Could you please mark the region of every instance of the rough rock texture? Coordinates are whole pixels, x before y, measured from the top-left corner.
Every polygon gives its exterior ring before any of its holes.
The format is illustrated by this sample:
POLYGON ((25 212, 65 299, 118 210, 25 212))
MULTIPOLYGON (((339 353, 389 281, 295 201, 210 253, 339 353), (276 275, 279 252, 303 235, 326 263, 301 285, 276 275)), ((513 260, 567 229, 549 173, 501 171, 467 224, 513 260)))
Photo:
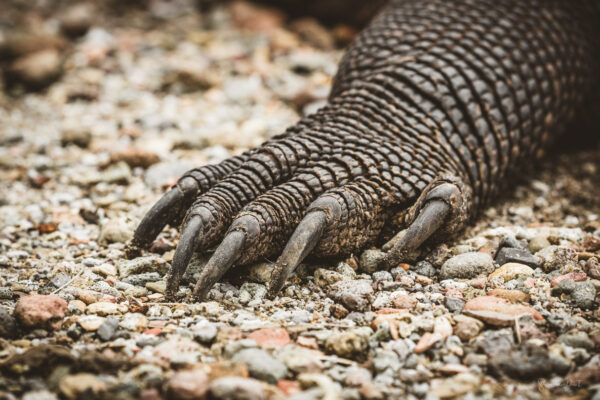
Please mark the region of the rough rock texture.
POLYGON ((67 304, 65 300, 59 297, 42 295, 33 295, 31 296, 24 296, 20 298, 16 305, 14 313, 16 318, 23 327, 28 328, 35 328, 58 329, 62 326, 62 321, 67 310, 67 304))

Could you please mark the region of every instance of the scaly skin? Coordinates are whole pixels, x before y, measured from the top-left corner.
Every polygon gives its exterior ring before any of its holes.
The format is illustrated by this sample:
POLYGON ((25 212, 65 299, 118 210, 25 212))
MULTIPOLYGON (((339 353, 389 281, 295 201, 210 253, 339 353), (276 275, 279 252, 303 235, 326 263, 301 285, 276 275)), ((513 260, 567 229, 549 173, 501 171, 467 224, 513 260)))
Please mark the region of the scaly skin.
POLYGON ((421 245, 426 239, 445 240, 462 228, 469 219, 489 201, 505 179, 543 151, 574 117, 598 77, 596 45, 600 38, 594 24, 593 9, 584 1, 540 0, 407 0, 393 2, 380 13, 347 50, 335 79, 328 105, 259 147, 219 165, 203 167, 190 171, 158 202, 139 225, 131 246, 132 253, 149 245, 166 223, 176 224, 182 221, 182 233, 168 281, 168 295, 174 297, 193 251, 203 251, 219 245, 198 282, 194 295, 201 300, 228 268, 279 255, 269 289, 272 296, 278 292, 291 272, 307 255, 322 256, 346 255, 374 243, 384 229, 396 231, 406 228, 380 266, 387 269, 402 260, 406 252, 421 245))

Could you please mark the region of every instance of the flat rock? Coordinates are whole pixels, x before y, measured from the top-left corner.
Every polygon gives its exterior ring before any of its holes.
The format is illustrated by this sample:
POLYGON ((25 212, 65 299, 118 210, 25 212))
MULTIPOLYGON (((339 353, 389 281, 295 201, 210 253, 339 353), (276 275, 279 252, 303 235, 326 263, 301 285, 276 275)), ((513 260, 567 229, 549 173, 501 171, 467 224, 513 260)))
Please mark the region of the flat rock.
POLYGON ((503 298, 508 300, 513 303, 523 302, 525 303, 529 301, 529 295, 519 290, 515 290, 503 289, 498 288, 494 289, 488 293, 490 296, 494 296, 503 298))
POLYGON ((486 275, 494 270, 494 262, 490 255, 482 252, 470 252, 466 253, 460 254, 449 259, 443 264, 440 273, 440 279, 469 279, 481 275, 486 275))
POLYGON ((137 313, 127 313, 123 318, 119 324, 123 328, 132 331, 141 331, 147 328, 148 322, 147 318, 143 314, 137 313))
POLYGON ((271 356, 269 353, 263 350, 254 348, 247 349, 244 349, 235 354, 231 361, 245 364, 248 369, 250 376, 267 382, 273 384, 287 375, 287 369, 285 365, 271 356))
POLYGON ((489 275, 487 279, 492 279, 498 277, 502 278, 505 282, 522 277, 526 277, 533 276, 534 270, 530 267, 524 264, 512 262, 504 264, 489 275))
POLYGON ((276 348, 285 346, 291 342, 289 334, 284 328, 264 328, 255 331, 248 335, 247 338, 253 340, 260 346, 264 348, 276 348))
POLYGON ((159 274, 163 274, 167 272, 169 268, 168 263, 160 257, 152 256, 146 256, 144 257, 140 257, 130 260, 122 260, 117 265, 120 277, 125 278, 134 275, 151 272, 158 272, 159 274))
POLYGON ((524 264, 533 268, 539 267, 541 261, 539 258, 531 254, 528 250, 506 247, 504 247, 498 251, 495 260, 497 264, 502 265, 509 263, 517 263, 524 264))
POLYGON ((532 307, 528 306, 510 303, 507 299, 494 296, 480 296, 467 301, 462 312, 492 325, 505 326, 513 324, 516 317, 525 314, 530 314, 535 320, 544 320, 540 313, 532 307))
POLYGON ((105 383, 92 374, 86 373, 80 373, 72 375, 68 375, 62 378, 59 383, 59 391, 68 399, 78 399, 81 395, 91 396, 97 396, 101 393, 106 391, 107 388, 105 383))
POLYGON ((262 385, 259 380, 239 377, 224 377, 215 380, 210 384, 209 393, 212 398, 223 400, 265 400, 267 397, 262 385))
POLYGON ((90 314, 96 314, 102 316, 120 314, 127 311, 127 306, 109 302, 95 302, 87 306, 86 311, 90 314))
POLYGON ((368 308, 374 291, 370 280, 345 280, 343 281, 339 281, 330 286, 328 293, 329 297, 345 306, 347 309, 355 311, 364 311, 368 308))

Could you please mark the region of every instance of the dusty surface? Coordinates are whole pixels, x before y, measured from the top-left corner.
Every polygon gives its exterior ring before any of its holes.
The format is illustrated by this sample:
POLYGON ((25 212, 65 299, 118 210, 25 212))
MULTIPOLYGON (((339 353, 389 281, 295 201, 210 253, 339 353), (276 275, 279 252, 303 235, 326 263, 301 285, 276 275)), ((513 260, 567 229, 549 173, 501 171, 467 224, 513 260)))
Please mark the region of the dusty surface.
MULTIPOLYGON (((123 249, 139 219, 177 177, 190 167, 219 161, 264 141, 324 103, 344 43, 353 35, 349 27, 324 28, 312 20, 287 21, 285 15, 239 3, 225 4, 206 12, 185 1, 169 2, 153 1, 143 7, 86 6, 29 8, 17 1, 0 4, 0 61, 4 76, 0 102, 0 398, 52 399, 101 398, 114 399, 293 398, 492 398, 590 398, 600 385, 600 316, 597 293, 600 288, 600 212, 599 151, 587 149, 551 156, 505 189, 503 198, 484 212, 479 220, 454 242, 426 250, 391 271, 373 271, 371 267, 382 253, 376 248, 337 263, 303 265, 276 300, 266 300, 264 283, 272 270, 268 262, 235 272, 211 291, 209 301, 197 304, 164 303, 164 281, 177 239, 177 229, 167 229, 144 257, 126 261, 123 249)), ((205 259, 199 256, 184 283, 190 289, 205 259)))

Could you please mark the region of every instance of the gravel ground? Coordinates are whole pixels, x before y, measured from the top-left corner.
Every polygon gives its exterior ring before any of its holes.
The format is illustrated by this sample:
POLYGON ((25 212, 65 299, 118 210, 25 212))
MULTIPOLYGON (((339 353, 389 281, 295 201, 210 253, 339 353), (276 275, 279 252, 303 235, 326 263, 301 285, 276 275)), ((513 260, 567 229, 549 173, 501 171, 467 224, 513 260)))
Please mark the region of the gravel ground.
MULTIPOLYGON (((195 304, 168 303, 164 301, 165 280, 177 239, 177 229, 167 229, 143 257, 127 261, 123 251, 139 219, 177 177, 191 167, 220 161, 258 144, 324 104, 342 48, 355 33, 349 26, 325 28, 312 19, 288 21, 283 14, 241 2, 226 3, 201 13, 191 2, 179 0, 124 7, 106 2, 83 4, 4 2, 0 6, 0 65, 5 76, 0 94, 0 399, 260 399, 511 398, 600 398, 600 308, 600 219, 599 150, 582 150, 551 156, 505 190, 506 196, 486 210, 472 227, 451 243, 425 249, 391 271, 373 270, 383 251, 375 247, 340 262, 303 263, 276 300, 265 299, 265 283, 273 270, 268 261, 233 272, 210 292, 209 301, 195 304)), ((183 281, 188 292, 207 258, 197 256, 183 281)))

